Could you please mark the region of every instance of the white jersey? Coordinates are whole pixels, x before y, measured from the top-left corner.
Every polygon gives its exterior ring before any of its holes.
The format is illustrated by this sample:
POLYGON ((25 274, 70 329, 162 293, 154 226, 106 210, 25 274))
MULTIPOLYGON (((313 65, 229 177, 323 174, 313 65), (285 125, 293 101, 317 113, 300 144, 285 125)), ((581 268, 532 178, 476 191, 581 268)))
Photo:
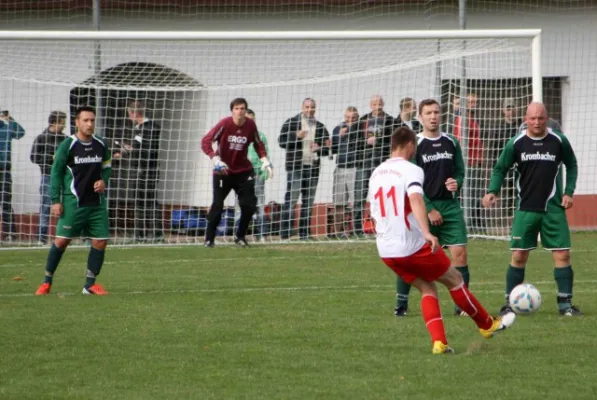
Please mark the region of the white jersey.
POLYGON ((423 188, 424 172, 420 167, 402 158, 393 158, 384 162, 374 170, 369 181, 368 201, 370 206, 370 213, 375 222, 377 248, 381 258, 405 257, 416 253, 425 243, 421 230, 412 213, 408 194, 418 193, 423 195, 423 188))

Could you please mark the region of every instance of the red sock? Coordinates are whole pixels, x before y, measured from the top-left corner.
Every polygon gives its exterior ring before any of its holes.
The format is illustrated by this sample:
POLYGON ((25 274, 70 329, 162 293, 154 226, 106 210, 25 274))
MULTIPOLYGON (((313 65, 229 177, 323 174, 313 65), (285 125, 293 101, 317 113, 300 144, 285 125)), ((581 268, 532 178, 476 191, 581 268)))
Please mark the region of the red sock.
POLYGON ((485 309, 463 283, 455 288, 450 290, 450 295, 457 306, 468 314, 475 322, 479 328, 484 329, 490 328, 493 322, 492 318, 485 309))
POLYGON ((434 295, 423 295, 421 302, 422 315, 426 324, 426 327, 430 334, 432 342, 440 341, 444 344, 447 344, 447 340, 445 335, 445 331, 441 313, 438 300, 434 295))

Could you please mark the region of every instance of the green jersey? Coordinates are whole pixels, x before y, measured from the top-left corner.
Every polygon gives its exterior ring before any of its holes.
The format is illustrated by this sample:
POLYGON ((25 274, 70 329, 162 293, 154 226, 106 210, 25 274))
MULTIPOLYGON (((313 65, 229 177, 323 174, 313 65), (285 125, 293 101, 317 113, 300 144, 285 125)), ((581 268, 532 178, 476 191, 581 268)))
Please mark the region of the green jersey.
MULTIPOLYGON (((248 153, 248 160, 252 163, 255 174, 257 176, 264 180, 267 178, 267 171, 261 171, 262 163, 258 154, 254 146, 249 146, 248 153)), ((267 138, 263 132, 259 130, 259 137, 264 145, 266 153, 269 154, 268 146, 267 142, 267 138)))
POLYGON ((52 204, 71 201, 76 202, 78 207, 99 205, 104 203, 104 195, 94 191, 94 183, 102 179, 107 186, 111 170, 111 153, 103 140, 93 135, 89 142, 83 142, 74 135, 65 139, 56 150, 51 172, 51 196, 52 204))
POLYGON ((542 212, 547 210, 548 204, 561 207, 563 193, 571 197, 575 190, 578 172, 576 156, 567 138, 559 131, 548 128, 545 136, 541 138, 535 138, 528 136, 526 130, 509 140, 502 152, 494 169, 490 181, 488 193, 499 194, 504 178, 509 170, 514 166, 516 170, 516 186, 518 198, 518 210, 525 211, 542 212), (562 163, 566 168, 566 182, 564 190, 562 185, 562 163))
POLYGON ((415 163, 424 170, 424 182, 423 189, 428 210, 432 209, 429 202, 437 200, 445 200, 454 199, 454 193, 447 190, 445 183, 448 178, 454 178, 457 182, 459 190, 462 187, 465 173, 462 152, 461 148, 457 139, 452 136, 442 133, 438 138, 433 138, 425 137, 422 133, 417 135, 418 140, 415 163))

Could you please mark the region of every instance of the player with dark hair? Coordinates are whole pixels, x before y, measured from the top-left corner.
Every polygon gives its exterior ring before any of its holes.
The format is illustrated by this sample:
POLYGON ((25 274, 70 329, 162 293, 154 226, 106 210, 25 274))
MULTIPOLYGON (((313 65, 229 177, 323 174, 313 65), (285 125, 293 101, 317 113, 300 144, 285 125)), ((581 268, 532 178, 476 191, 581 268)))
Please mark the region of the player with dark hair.
POLYGON ((512 311, 501 317, 492 318, 466 286, 460 273, 450 265, 450 261, 440 247, 439 239, 430 233, 424 195, 424 174, 423 169, 409 161, 416 155, 417 139, 414 132, 405 126, 395 130, 391 138, 391 157, 374 170, 369 181, 368 198, 371 214, 376 226, 376 242, 379 255, 384 263, 406 282, 416 287, 421 293, 421 302, 422 314, 433 343, 432 354, 443 354, 455 352, 448 345, 438 299, 436 284, 433 282, 438 281, 447 287, 454 302, 475 321, 483 337, 490 338, 496 333, 510 327, 516 318, 512 311))
POLYGON ((245 117, 248 105, 244 98, 235 98, 230 104, 231 116, 220 120, 202 139, 202 151, 211 158, 213 166, 213 200, 207 217, 208 221, 204 246, 209 247, 214 247, 217 226, 220 222, 225 199, 232 189, 237 194, 241 212, 240 221, 234 238, 235 243, 243 247, 248 246, 245 236, 251 220, 256 209, 257 199, 255 193, 255 186, 253 166, 247 155, 249 146, 253 144, 262 162, 261 169, 267 173, 268 178, 273 178, 273 169, 255 123, 252 119, 245 117), (216 150, 212 149, 214 141, 216 145, 216 150))
POLYGON ((88 295, 104 295, 108 293, 103 287, 95 282, 102 268, 109 232, 107 201, 104 195, 111 171, 111 153, 103 140, 94 135, 95 121, 95 109, 85 106, 79 108, 75 113, 76 134, 65 139, 57 149, 51 171, 51 208, 52 214, 60 217, 56 226, 56 237, 50 249, 47 261, 44 282, 37 290, 36 295, 46 295, 50 293, 54 274, 65 251, 73 237, 77 237, 81 234, 91 238, 91 247, 89 252, 86 281, 81 293, 88 295))
MULTIPOLYGON (((452 266, 462 274, 466 286, 468 287, 470 277, 468 268, 467 253, 467 233, 463 211, 458 200, 458 193, 462 186, 464 179, 464 165, 462 153, 459 143, 455 138, 440 131, 440 107, 438 101, 431 99, 427 99, 420 102, 419 107, 419 114, 424 130, 417 136, 418 142, 415 161, 417 165, 423 169, 425 176, 425 183, 423 187, 424 198, 432 233, 438 237, 441 245, 449 248, 452 260, 452 266)), ((410 285, 399 277, 397 281, 397 306, 394 314, 399 317, 407 315, 410 285)), ((462 310, 456 309, 456 315, 464 315, 462 310)))
POLYGON ((573 286, 573 273, 570 256, 571 240, 566 210, 573 206, 573 198, 578 172, 577 162, 572 146, 562 132, 549 128, 547 111, 544 105, 534 101, 527 108, 525 129, 508 141, 501 154, 491 176, 488 192, 483 199, 483 205, 488 208, 495 203, 505 176, 514 165, 517 173, 516 184, 518 191, 518 205, 514 215, 510 246, 512 254, 506 277, 506 303, 502 308, 501 313, 512 311, 507 300, 512 289, 524 281, 525 269, 530 251, 536 248, 539 234, 544 248, 551 251, 554 264, 554 277, 558 286, 557 300, 560 316, 583 316, 582 312, 572 304, 573 286), (564 186, 562 182, 562 165, 566 166, 566 181, 564 186))

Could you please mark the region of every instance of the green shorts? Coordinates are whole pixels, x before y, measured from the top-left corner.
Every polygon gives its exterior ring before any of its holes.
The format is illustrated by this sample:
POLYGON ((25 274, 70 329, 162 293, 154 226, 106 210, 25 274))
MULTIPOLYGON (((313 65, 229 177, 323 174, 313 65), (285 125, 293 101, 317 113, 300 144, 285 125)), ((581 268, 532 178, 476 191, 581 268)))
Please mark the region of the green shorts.
POLYGON ((467 236, 467 231, 463 211, 458 200, 454 199, 455 200, 437 200, 431 202, 432 206, 442 215, 443 222, 441 225, 437 226, 430 225, 430 230, 432 234, 438 237, 440 244, 445 247, 460 245, 465 245, 468 243, 467 236))
POLYGON ((104 240, 109 238, 110 234, 109 229, 109 222, 107 206, 104 204, 97 206, 79 207, 75 204, 70 202, 63 203, 63 212, 58 221, 56 227, 56 237, 68 238, 79 237, 81 236, 87 238, 104 240))
POLYGON ((517 210, 514 214, 510 246, 511 250, 531 250, 537 248, 538 234, 540 234, 543 248, 547 250, 560 250, 570 249, 571 245, 570 232, 566 214, 563 210, 544 212, 539 212, 523 211, 517 210))

